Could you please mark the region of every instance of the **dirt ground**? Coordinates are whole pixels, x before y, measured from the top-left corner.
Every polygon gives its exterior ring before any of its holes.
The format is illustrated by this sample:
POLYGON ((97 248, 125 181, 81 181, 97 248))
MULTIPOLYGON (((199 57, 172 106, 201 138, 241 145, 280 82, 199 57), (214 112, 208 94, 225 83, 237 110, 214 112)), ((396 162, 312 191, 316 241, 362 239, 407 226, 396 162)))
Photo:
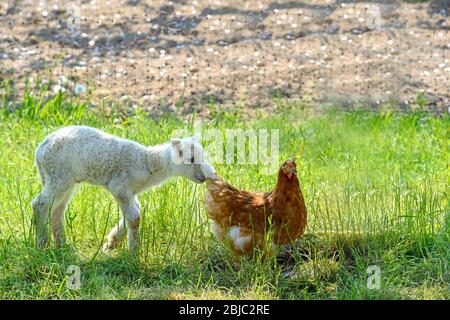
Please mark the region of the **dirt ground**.
POLYGON ((195 109, 204 114, 209 113, 208 102, 213 100, 225 108, 237 103, 250 113, 256 108, 274 106, 274 95, 284 98, 358 105, 361 101, 377 107, 393 100, 404 106, 415 102, 422 89, 431 108, 446 110, 450 105, 450 0, 413 0, 403 1, 385 0, 363 1, 352 0, 258 1, 219 0, 129 1, 4 0, 0 5, 0 44, 1 78, 11 78, 18 95, 22 94, 26 78, 58 81, 63 76, 78 83, 77 94, 95 87, 92 100, 98 102, 100 98, 115 99, 129 106, 140 104, 152 114, 177 110, 187 115, 195 109))

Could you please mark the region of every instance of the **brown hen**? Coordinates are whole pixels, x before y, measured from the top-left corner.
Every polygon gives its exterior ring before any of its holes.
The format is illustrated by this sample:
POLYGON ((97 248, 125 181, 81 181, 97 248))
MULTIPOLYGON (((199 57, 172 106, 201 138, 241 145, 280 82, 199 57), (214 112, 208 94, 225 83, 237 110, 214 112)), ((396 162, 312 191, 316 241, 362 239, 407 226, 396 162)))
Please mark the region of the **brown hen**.
POLYGON ((236 255, 254 255, 255 247, 269 254, 273 253, 277 245, 289 243, 300 237, 303 233, 307 222, 307 211, 297 176, 295 160, 287 160, 281 167, 278 174, 278 181, 273 191, 264 193, 241 191, 220 179, 206 179, 207 191, 205 195, 205 207, 211 221, 212 231, 218 240, 227 244, 236 255), (270 239, 271 243, 266 241, 270 239))

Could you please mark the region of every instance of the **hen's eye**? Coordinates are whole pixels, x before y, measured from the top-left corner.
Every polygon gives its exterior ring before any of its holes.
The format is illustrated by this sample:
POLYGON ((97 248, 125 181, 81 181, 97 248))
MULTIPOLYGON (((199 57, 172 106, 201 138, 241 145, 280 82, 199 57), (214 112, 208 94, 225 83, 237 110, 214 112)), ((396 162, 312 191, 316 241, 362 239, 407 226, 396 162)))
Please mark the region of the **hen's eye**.
POLYGON ((191 157, 191 164, 193 164, 195 160, 194 157, 191 157))

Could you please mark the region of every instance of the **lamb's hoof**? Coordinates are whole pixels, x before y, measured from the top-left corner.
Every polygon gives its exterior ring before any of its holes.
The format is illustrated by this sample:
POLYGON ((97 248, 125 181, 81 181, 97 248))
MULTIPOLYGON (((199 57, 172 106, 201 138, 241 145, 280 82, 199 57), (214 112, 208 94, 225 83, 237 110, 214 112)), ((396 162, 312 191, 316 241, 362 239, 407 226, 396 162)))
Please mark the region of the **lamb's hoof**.
POLYGON ((105 243, 104 244, 102 248, 102 251, 107 254, 111 252, 112 250, 116 248, 118 244, 116 242, 108 241, 105 243))
POLYGON ((102 252, 108 254, 110 250, 108 244, 106 243, 104 244, 103 244, 102 248, 102 252))

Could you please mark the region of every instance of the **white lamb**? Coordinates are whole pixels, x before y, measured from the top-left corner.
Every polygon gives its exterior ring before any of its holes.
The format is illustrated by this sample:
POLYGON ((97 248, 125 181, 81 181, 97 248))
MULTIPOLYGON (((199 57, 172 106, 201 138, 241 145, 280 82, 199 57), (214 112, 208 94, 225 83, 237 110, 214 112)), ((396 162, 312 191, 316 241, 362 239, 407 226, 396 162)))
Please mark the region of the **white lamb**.
POLYGON ((62 128, 49 135, 39 146, 36 153, 35 160, 43 186, 43 191, 32 201, 36 230, 36 239, 38 246, 43 247, 48 243, 48 220, 49 214, 52 232, 56 246, 60 246, 65 240, 64 229, 64 212, 73 194, 77 184, 84 182, 102 186, 109 190, 118 202, 124 216, 108 235, 104 248, 109 249, 114 248, 125 235, 125 222, 128 230, 128 249, 135 249, 138 244, 138 235, 140 220, 140 211, 137 195, 141 192, 163 182, 171 176, 184 176, 197 183, 201 183, 206 179, 203 171, 207 173, 213 173, 213 169, 203 158, 203 148, 196 138, 172 139, 171 143, 147 147, 132 141, 116 137, 91 127, 83 126, 71 126, 62 128))

